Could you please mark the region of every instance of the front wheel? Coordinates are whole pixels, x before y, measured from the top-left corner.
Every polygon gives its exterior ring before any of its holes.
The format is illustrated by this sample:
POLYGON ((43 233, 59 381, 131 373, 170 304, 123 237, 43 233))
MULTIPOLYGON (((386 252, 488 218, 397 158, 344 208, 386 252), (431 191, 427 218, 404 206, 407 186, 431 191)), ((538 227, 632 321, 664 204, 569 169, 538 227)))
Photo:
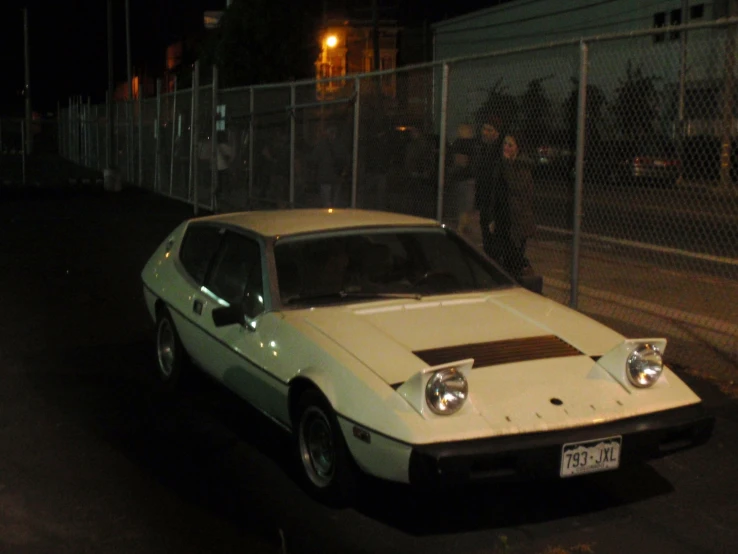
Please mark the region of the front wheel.
POLYGON ((187 362, 185 351, 170 314, 166 308, 162 308, 158 314, 156 328, 156 347, 159 382, 164 389, 173 389, 182 378, 187 362))
POLYGON ((316 390, 308 390, 302 394, 298 403, 296 433, 297 448, 306 485, 312 494, 328 504, 345 505, 351 501, 356 488, 358 470, 345 442, 333 410, 325 398, 316 390))

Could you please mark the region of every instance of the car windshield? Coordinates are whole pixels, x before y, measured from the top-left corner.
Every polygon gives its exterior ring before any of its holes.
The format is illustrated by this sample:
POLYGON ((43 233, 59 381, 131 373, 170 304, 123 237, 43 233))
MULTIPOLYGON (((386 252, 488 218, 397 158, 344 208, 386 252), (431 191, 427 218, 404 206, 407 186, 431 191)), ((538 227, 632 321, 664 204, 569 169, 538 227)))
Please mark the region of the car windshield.
POLYGON ((514 282, 493 264, 456 236, 442 228, 386 230, 385 229, 361 230, 308 237, 281 239, 275 246, 275 257, 281 302, 285 304, 343 302, 381 298, 419 298, 423 296, 490 289, 514 286, 514 282))

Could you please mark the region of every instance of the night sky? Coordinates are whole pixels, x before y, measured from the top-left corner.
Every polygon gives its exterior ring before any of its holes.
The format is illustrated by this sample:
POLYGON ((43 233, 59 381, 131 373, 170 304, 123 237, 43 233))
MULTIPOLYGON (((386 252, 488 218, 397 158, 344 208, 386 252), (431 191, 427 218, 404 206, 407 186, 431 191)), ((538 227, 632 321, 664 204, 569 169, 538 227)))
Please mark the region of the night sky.
MULTIPOLYGON (((57 100, 66 103, 71 95, 92 96, 93 102, 103 100, 107 82, 106 0, 2 0, 0 10, 0 115, 21 115, 23 102, 21 94, 24 82, 23 6, 29 9, 29 31, 31 90, 34 110, 42 112, 55 111, 57 100)), ((132 64, 154 77, 163 68, 166 45, 201 27, 203 10, 224 8, 227 0, 130 0, 131 13, 132 64)), ((502 0, 458 0, 454 2, 431 2, 427 0, 378 0, 384 15, 397 18, 404 24, 432 22, 496 4, 502 0)), ((114 42, 116 83, 126 79, 124 0, 114 0, 114 42)), ((365 6, 370 15, 371 0, 327 0, 328 11, 347 6, 353 8, 365 6)), ((305 15, 318 16, 322 13, 323 0, 311 0, 303 3, 305 15)))

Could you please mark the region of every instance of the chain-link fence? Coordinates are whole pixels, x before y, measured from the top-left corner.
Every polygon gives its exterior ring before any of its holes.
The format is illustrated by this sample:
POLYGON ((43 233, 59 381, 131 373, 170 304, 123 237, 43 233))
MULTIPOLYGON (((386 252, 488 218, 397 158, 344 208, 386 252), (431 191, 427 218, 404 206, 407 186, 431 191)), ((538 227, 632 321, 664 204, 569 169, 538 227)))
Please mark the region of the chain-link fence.
MULTIPOLYGON (((112 162, 126 181, 216 211, 289 207, 346 206, 402 212, 440 219, 483 248, 515 274, 534 272, 544 275, 545 293, 631 335, 663 335, 671 338, 670 357, 697 368, 734 368, 738 358, 738 140, 738 99, 735 94, 735 20, 722 21, 607 36, 477 56, 397 70, 325 80, 219 90, 216 72, 210 85, 200 87, 197 63, 191 89, 158 93, 156 98, 114 105, 114 154, 112 162), (662 40, 675 34, 688 33, 688 41, 662 40)), ((105 107, 70 103, 60 118, 61 150, 66 157, 91 167, 104 168, 105 107)))

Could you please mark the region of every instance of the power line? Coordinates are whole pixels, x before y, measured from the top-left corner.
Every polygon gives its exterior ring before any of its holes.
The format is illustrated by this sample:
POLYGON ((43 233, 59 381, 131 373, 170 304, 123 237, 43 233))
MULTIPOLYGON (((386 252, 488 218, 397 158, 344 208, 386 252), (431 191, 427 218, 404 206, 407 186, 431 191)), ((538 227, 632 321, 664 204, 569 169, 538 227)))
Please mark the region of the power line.
POLYGON ((571 13, 615 2, 620 0, 601 0, 598 2, 566 9, 555 12, 550 12, 511 21, 493 23, 458 29, 444 30, 440 29, 435 31, 437 35, 446 34, 454 34, 478 30, 483 30, 513 24, 517 24, 540 19, 556 15, 571 13))

